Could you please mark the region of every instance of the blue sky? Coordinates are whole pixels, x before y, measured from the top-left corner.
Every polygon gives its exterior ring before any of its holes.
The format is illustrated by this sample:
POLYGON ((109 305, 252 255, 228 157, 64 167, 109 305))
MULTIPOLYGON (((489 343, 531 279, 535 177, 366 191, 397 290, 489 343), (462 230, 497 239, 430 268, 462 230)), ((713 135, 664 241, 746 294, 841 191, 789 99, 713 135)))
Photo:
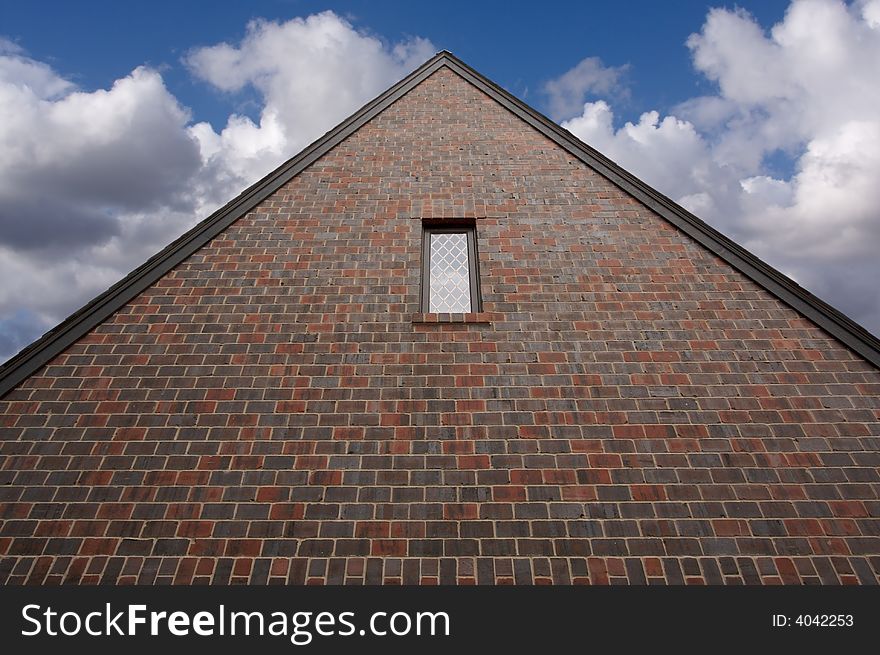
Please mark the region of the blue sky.
MULTIPOLYGON (((709 8, 726 4, 687 0, 628 3, 598 2, 555 3, 536 11, 534 2, 449 1, 439 4, 420 2, 318 2, 275 0, 250 2, 194 1, 120 2, 116 0, 47 3, 38 1, 4 4, 0 10, 0 33, 24 47, 33 58, 50 63, 59 73, 88 89, 105 88, 143 63, 160 69, 169 89, 200 118, 222 128, 231 108, 253 112, 239 97, 236 105, 194 81, 180 60, 191 48, 242 39, 248 21, 257 18, 280 21, 330 10, 351 21, 353 25, 394 43, 412 36, 426 37, 440 49, 447 49, 514 94, 542 108, 542 98, 534 98, 541 84, 571 68, 587 56, 599 56, 609 66, 629 65, 630 98, 622 118, 635 117, 647 107, 665 111, 710 84, 693 70, 685 40, 701 27, 709 8), (53 19, 45 21, 48 7, 53 19)), ((727 3, 747 9, 766 26, 783 18, 787 0, 727 3)))
POLYGON ((813 0, 738 2, 735 6, 690 1, 546 4, 503 2, 323 2, 269 0, 262 2, 25 2, 0 5, 0 276, 7 282, 0 291, 0 360, 10 356, 173 239, 440 49, 447 49, 875 332, 880 332, 880 264, 876 255, 880 240, 880 131, 880 0, 813 0))

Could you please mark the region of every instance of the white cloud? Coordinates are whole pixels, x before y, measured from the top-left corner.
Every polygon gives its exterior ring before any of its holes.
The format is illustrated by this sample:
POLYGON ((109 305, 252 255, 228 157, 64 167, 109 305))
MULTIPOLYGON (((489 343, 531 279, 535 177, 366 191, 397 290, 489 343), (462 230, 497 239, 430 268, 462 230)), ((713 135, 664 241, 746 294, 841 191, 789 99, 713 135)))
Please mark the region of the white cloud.
POLYGON ((0 280, 0 359, 11 354, 132 269, 190 224, 198 202, 189 197, 187 181, 202 167, 198 142, 187 134, 188 113, 166 89, 158 72, 140 67, 108 89, 85 93, 41 62, 34 61, 7 42, 0 47, 0 175, 0 280), (150 239, 130 238, 134 232, 149 233, 150 239))
POLYGON ((69 90, 73 87, 71 83, 58 77, 48 65, 30 59, 24 56, 20 47, 8 40, 0 38, 0 83, 0 87, 11 85, 29 90, 36 96, 40 98, 53 98, 69 90))
MULTIPOLYGON (((139 67, 128 76, 115 82, 111 89, 87 93, 76 91, 57 99, 39 95, 28 85, 12 81, 0 85, 0 111, 5 119, 0 122, 0 193, 5 198, 22 193, 32 194, 36 189, 33 184, 41 179, 43 187, 51 186, 53 198, 89 203, 98 202, 107 207, 141 207, 167 203, 186 189, 181 182, 201 165, 198 144, 184 129, 189 119, 188 114, 168 92, 157 72, 139 67)), ((65 82, 56 78, 55 87, 65 82)))
POLYGON ((876 254, 880 241, 880 86, 877 82, 877 66, 880 61, 880 0, 857 3, 851 6, 832 0, 795 0, 782 20, 767 32, 744 10, 711 9, 702 30, 687 40, 696 69, 717 85, 717 94, 687 100, 662 119, 656 111, 643 114, 638 123, 615 128, 611 106, 602 101, 588 103, 563 126, 756 253, 875 332, 880 334, 880 258, 876 254), (793 174, 775 179, 768 161, 780 153, 791 157, 793 174))
POLYGON ((194 74, 224 92, 236 93, 250 86, 260 94, 263 104, 258 125, 242 115, 233 115, 218 135, 205 123, 194 126, 193 133, 201 142, 203 150, 244 179, 256 179, 336 125, 366 101, 406 75, 432 55, 436 49, 428 40, 417 38, 389 47, 377 38, 357 31, 347 22, 330 11, 281 23, 262 20, 251 21, 241 44, 224 43, 191 51, 186 61, 194 74))
POLYGON ((601 94, 626 97, 626 88, 622 86, 622 78, 629 66, 607 67, 596 57, 588 57, 559 77, 546 82, 543 91, 548 96, 550 115, 557 120, 569 117, 581 109, 587 94, 601 94))
POLYGON ((609 105, 602 100, 584 105, 582 115, 563 123, 563 126, 597 149, 611 156, 613 160, 628 170, 634 171, 668 194, 680 197, 702 191, 718 177, 717 167, 712 163, 708 146, 691 123, 669 116, 661 119, 656 111, 645 112, 635 124, 629 122, 616 131, 613 126, 613 114, 609 105))
POLYGON ((190 114, 167 89, 159 72, 140 66, 107 89, 85 90, 58 75, 50 66, 28 57, 19 45, 0 38, 0 280, 0 362, 139 265, 188 228, 288 158, 433 54, 433 46, 422 38, 391 45, 357 30, 330 11, 307 18, 283 22, 252 21, 240 45, 221 44, 193 51, 186 60, 195 74, 221 91, 234 94, 249 85, 258 91, 262 102, 259 124, 234 113, 219 134, 206 122, 193 123, 190 114))

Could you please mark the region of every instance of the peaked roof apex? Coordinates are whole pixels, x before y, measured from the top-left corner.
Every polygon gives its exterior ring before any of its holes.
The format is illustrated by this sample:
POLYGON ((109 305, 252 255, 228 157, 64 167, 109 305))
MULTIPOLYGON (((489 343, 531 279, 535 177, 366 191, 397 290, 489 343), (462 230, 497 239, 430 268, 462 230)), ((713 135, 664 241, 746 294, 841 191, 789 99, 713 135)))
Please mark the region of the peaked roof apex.
POLYGON ((880 369, 880 340, 854 321, 812 294, 787 277, 609 159, 548 118, 491 81, 444 48, 406 77, 366 104, 359 110, 184 234, 125 277, 18 353, 0 367, 0 398, 130 301, 301 172, 442 67, 447 67, 578 159, 683 231, 740 272, 828 332, 880 369))

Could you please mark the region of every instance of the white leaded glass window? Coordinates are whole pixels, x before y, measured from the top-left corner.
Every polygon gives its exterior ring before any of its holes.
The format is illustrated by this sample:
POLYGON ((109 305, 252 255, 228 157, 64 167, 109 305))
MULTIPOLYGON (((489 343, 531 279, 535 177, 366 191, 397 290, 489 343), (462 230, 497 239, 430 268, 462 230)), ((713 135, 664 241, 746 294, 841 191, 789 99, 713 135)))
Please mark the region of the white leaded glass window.
POLYGON ((423 243, 423 311, 433 313, 467 313, 479 311, 479 300, 478 279, 476 267, 476 249, 474 228, 426 228, 423 243))

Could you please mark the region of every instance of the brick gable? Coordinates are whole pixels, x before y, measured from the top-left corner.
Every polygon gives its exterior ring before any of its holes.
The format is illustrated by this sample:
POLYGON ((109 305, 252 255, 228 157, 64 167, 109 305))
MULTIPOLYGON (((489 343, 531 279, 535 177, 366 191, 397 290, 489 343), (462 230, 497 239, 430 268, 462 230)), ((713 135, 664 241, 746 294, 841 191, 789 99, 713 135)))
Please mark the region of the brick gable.
POLYGON ((880 436, 880 372, 863 359, 451 71, 442 67, 1 400, 0 576, 8 582, 442 582, 824 582, 876 582, 880 568, 880 436), (421 219, 470 217, 476 221, 484 313, 455 324, 419 315, 421 219))

